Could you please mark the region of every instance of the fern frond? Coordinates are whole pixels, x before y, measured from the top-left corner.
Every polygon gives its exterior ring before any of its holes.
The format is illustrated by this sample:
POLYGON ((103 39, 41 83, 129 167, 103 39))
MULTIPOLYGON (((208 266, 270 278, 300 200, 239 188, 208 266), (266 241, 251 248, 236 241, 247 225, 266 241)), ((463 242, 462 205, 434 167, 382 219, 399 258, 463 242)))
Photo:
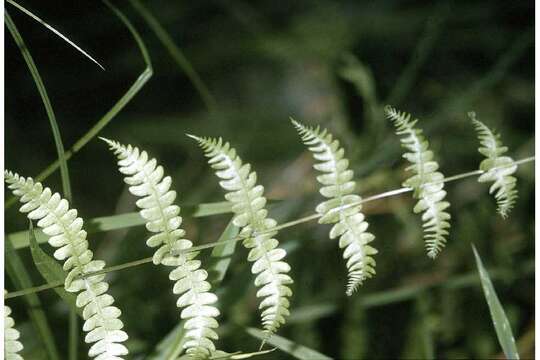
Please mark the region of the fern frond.
POLYGON ((450 205, 448 201, 443 201, 446 195, 443 181, 444 175, 438 171, 439 165, 434 159, 433 152, 429 150, 429 143, 425 138, 421 129, 415 128, 418 119, 411 120, 411 115, 397 110, 389 106, 385 106, 386 117, 392 121, 396 129, 396 134, 401 136, 402 146, 409 151, 402 156, 413 164, 405 169, 415 174, 404 182, 403 186, 412 188, 414 192, 413 196, 419 200, 414 209, 414 213, 423 213, 422 217, 424 232, 424 238, 429 258, 435 258, 445 245, 450 225, 449 221, 451 217, 446 210, 450 205))
POLYGON ((146 151, 142 151, 130 145, 125 146, 117 142, 102 138, 114 152, 118 159, 119 171, 125 175, 124 182, 130 186, 129 191, 134 195, 141 198, 136 203, 140 209, 140 215, 147 221, 146 228, 154 234, 146 241, 149 247, 158 247, 153 256, 153 263, 176 267, 170 273, 169 278, 174 282, 173 293, 180 295, 176 305, 183 309, 181 313, 181 319, 188 319, 184 326, 186 330, 186 341, 184 345, 187 354, 197 359, 205 359, 211 356, 216 350, 212 340, 218 340, 218 335, 213 329, 217 328, 218 324, 215 318, 220 314, 219 310, 213 306, 218 300, 217 296, 211 292, 211 285, 207 280, 208 274, 201 266, 201 262, 196 260, 197 252, 183 253, 177 252, 189 250, 193 245, 191 241, 184 238, 185 232, 180 226, 182 222, 180 215, 180 207, 173 203, 176 197, 176 192, 170 189, 172 181, 170 176, 164 176, 164 170, 162 166, 157 164, 156 159, 150 159, 146 151))
POLYGON ((246 237, 242 244, 250 250, 247 261, 254 262, 251 269, 252 273, 257 275, 254 282, 257 287, 261 287, 257 293, 257 297, 263 298, 259 306, 263 326, 268 335, 274 333, 285 321, 285 317, 289 315, 289 298, 293 294, 288 285, 293 282, 288 274, 290 267, 284 260, 286 251, 278 247, 279 243, 274 237, 278 231, 271 231, 277 224, 275 220, 267 217, 268 212, 265 208, 266 199, 263 195, 264 187, 256 184, 257 178, 256 173, 250 171, 251 167, 249 164, 243 164, 241 159, 236 153, 235 149, 221 139, 204 138, 188 135, 197 141, 204 151, 206 156, 210 158, 209 163, 215 171, 218 178, 223 179, 218 183, 227 193, 224 197, 233 204, 232 210, 235 214, 233 224, 241 228, 240 236, 246 237))
POLYGON ((348 167, 349 162, 344 156, 344 151, 339 142, 325 129, 307 127, 294 120, 292 120, 304 143, 313 154, 314 159, 320 161, 313 167, 324 174, 316 177, 322 185, 320 192, 323 196, 330 199, 316 206, 316 211, 323 216, 319 220, 320 224, 334 223, 329 235, 333 239, 340 236, 339 247, 344 249, 343 257, 347 262, 348 276, 347 295, 351 296, 364 281, 374 275, 376 263, 372 256, 378 251, 368 244, 375 239, 374 235, 366 231, 368 227, 365 217, 361 212, 361 205, 349 206, 361 202, 361 196, 353 194, 356 184, 353 180, 354 174, 348 167))
MULTIPOLYGON (((5 305, 4 308, 4 360, 23 360, 23 357, 19 353, 23 348, 22 343, 18 340, 20 336, 19 331, 14 328, 15 324, 14 319, 10 315, 12 311, 9 306, 5 305)), ((8 292, 4 290, 4 295, 8 292)))
POLYGON ((85 337, 85 343, 94 343, 89 350, 89 356, 94 357, 98 360, 118 360, 122 356, 128 354, 128 349, 121 343, 127 340, 128 336, 122 329, 124 325, 119 318, 121 311, 113 305, 114 298, 106 293, 109 286, 104 280, 106 274, 85 277, 86 274, 102 270, 105 266, 105 262, 100 260, 93 260, 93 253, 88 248, 87 234, 83 227, 83 219, 77 216, 77 210, 69 208, 69 203, 58 194, 29 177, 25 178, 9 171, 5 171, 4 177, 14 195, 18 196, 23 204, 19 211, 26 214, 29 220, 38 220, 37 224, 49 238, 49 244, 58 249, 54 252, 54 256, 57 260, 64 261, 63 269, 68 272, 64 285, 67 292, 78 293, 76 302, 77 306, 83 308, 83 315, 84 321, 83 330, 89 333, 85 337))
POLYGON ((512 158, 508 156, 501 156, 508 151, 507 147, 503 145, 499 134, 494 133, 491 129, 477 119, 475 112, 469 112, 468 115, 476 129, 480 143, 479 152, 487 158, 480 163, 480 170, 486 172, 479 177, 478 181, 482 183, 487 182, 494 182, 489 189, 489 193, 494 195, 498 207, 497 211, 505 219, 514 206, 517 198, 516 178, 512 176, 517 170, 517 166, 512 158))

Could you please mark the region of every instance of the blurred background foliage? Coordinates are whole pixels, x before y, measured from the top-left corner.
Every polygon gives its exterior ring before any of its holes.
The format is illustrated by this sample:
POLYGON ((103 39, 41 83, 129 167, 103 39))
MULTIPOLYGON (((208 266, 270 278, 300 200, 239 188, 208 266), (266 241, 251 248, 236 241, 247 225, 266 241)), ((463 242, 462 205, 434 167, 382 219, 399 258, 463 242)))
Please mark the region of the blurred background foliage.
MULTIPOLYGON (((162 163, 172 176, 181 204, 222 201, 222 194, 198 147, 184 133, 223 137, 231 141, 246 162, 251 162, 271 201, 270 214, 282 223, 311 213, 319 200, 312 162, 287 118, 291 116, 308 124, 323 124, 342 140, 358 180, 360 194, 366 196, 399 187, 406 176, 399 143, 381 109, 387 103, 418 116, 446 176, 476 169, 481 158, 467 111, 475 110, 480 120, 500 131, 515 160, 534 154, 534 3, 530 1, 296 1, 292 2, 227 0, 183 1, 153 0, 143 4, 182 52, 202 80, 196 87, 130 1, 114 1, 140 31, 153 63, 154 75, 122 112, 99 134, 145 148, 162 163)), ((329 227, 309 223, 282 230, 278 237, 288 252, 295 284, 291 320, 278 334, 329 356, 342 359, 381 358, 490 358, 502 356, 478 279, 470 244, 475 243, 489 271, 515 334, 523 359, 534 355, 534 164, 521 165, 518 172, 519 201, 510 218, 504 221, 496 214, 494 201, 487 193, 487 187, 470 178, 447 185, 453 222, 448 245, 435 262, 425 256, 419 217, 412 213, 413 200, 406 194, 366 204, 364 209, 376 238, 378 274, 349 299, 344 294, 346 274, 337 243, 328 239, 329 227)), ((99 1, 56 3, 26 0, 19 2, 71 38, 105 66, 104 72, 34 21, 6 4, 37 64, 54 107, 66 149, 72 146, 122 95, 146 67, 135 42, 121 22, 99 1)), ((6 31, 5 60, 5 167, 33 177, 57 157, 50 129, 39 95, 16 45, 6 31)), ((143 358, 154 352, 180 320, 165 269, 144 265, 109 274, 112 292, 122 310, 133 358, 143 358)), ((134 204, 106 147, 95 138, 69 161, 74 205, 86 219, 134 211, 134 204)), ((244 249, 237 247, 229 271, 219 288, 222 330, 219 345, 225 351, 256 351, 259 342, 244 331, 247 326, 258 327, 259 316, 244 249)), ((93 235, 90 242, 97 256, 112 265, 150 256, 143 226, 93 235)), ((52 290, 38 294, 61 353, 67 352, 68 308, 52 290)), ((201 218, 184 217, 184 228, 197 245, 217 241, 230 219, 230 214, 201 218)), ((26 359, 45 358, 22 297, 9 301, 24 339, 26 359)), ((28 225, 13 207, 6 211, 6 233, 25 229, 28 225)), ((28 248, 18 251, 34 284, 44 283, 32 262, 28 248)), ((45 182, 58 191, 62 189, 58 171, 45 182)), ((264 358, 285 360, 289 355, 276 351, 264 358)), ((8 277, 6 289, 18 289, 8 277)), ((80 356, 87 351, 81 337, 80 356)))

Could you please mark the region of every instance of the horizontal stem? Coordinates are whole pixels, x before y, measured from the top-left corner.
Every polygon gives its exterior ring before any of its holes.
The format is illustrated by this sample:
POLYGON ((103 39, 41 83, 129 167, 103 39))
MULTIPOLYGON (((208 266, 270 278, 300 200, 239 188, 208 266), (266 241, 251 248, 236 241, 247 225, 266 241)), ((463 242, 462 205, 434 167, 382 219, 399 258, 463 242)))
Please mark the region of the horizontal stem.
MULTIPOLYGON (((133 267, 153 262, 151 257, 141 259, 109 267, 97 272, 88 273, 77 278, 87 278, 133 267)), ((414 190, 411 188, 406 187, 388 191, 367 197, 357 202, 341 207, 343 209, 360 206, 365 203, 402 194, 414 190)), ((177 255, 199 251, 215 247, 227 243, 241 241, 254 235, 248 235, 238 236, 229 240, 213 242, 198 246, 195 246, 185 250, 177 252, 173 255, 177 255)), ((63 282, 55 282, 8 293, 4 298, 9 299, 58 287, 63 285, 63 282)), ((265 234, 283 229, 320 218, 321 214, 316 213, 304 217, 281 224, 273 228, 257 233, 257 235, 265 234)), ((440 183, 445 183, 483 174, 485 171, 479 170, 475 170, 448 177, 436 182, 429 183, 422 185, 425 186, 440 183)), ((531 156, 494 169, 504 168, 516 165, 521 165, 530 162, 535 161, 535 156, 531 156)))

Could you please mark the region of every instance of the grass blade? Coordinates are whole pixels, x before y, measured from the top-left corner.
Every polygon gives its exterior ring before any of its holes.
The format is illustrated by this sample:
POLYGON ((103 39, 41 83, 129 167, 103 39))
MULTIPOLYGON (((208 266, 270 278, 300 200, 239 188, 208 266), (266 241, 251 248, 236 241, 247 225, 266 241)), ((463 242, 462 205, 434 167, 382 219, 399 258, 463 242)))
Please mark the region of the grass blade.
POLYGON ((490 313, 496 332, 498 340, 507 359, 519 359, 519 356, 512 331, 504 310, 498 298, 488 273, 484 267, 481 259, 474 245, 472 245, 478 271, 485 297, 489 307, 490 313))
MULTIPOLYGON (((39 298, 36 294, 29 294, 24 296, 24 300, 27 304, 27 309, 31 320, 43 345, 48 358, 54 360, 59 360, 59 354, 54 341, 54 337, 50 328, 39 298)), ((12 245, 10 241, 6 239, 5 244, 5 269, 8 276, 9 276, 16 288, 21 289, 27 288, 33 286, 29 275, 19 255, 12 245)))
POLYGON ((176 45, 171 37, 147 8, 138 0, 130 0, 132 5, 140 14, 176 63, 186 75, 193 85, 201 97, 207 109, 211 112, 216 110, 217 103, 210 91, 199 75, 185 56, 180 48, 176 45))
POLYGON ((59 37, 73 47, 82 54, 97 65, 103 70, 106 69, 96 60, 85 51, 54 28, 37 16, 19 4, 12 0, 6 0, 7 2, 39 23, 59 37))
MULTIPOLYGON (((61 265, 53 258, 44 252, 39 246, 34 235, 33 229, 31 227, 29 239, 31 255, 35 265, 39 272, 48 284, 52 284, 50 283, 65 282, 66 274, 61 265)), ((82 310, 76 306, 76 295, 65 291, 63 287, 55 287, 54 289, 57 294, 69 305, 71 309, 76 309, 77 313, 82 317, 82 310)))
MULTIPOLYGON (((210 280, 214 287, 218 284, 221 283, 225 276, 233 255, 236 248, 236 242, 226 242, 213 248, 211 255, 210 262, 207 267, 210 280)), ((239 233, 239 228, 233 224, 231 220, 224 231, 219 238, 218 241, 224 241, 231 240, 237 237, 239 233)))
MULTIPOLYGON (((137 226, 141 226, 145 224, 145 220, 140 216, 138 212, 132 212, 123 214, 94 218, 86 222, 86 229, 89 234, 108 231, 128 228, 137 226)), ((188 206, 184 206, 182 209, 183 214, 187 214, 193 217, 203 217, 229 213, 231 212, 231 205, 227 202, 217 202, 213 203, 203 203, 198 205, 188 206)), ((20 231, 6 235, 6 239, 12 243, 15 250, 29 246, 28 238, 29 234, 28 231, 20 231)), ((40 229, 36 229, 35 234, 38 243, 45 243, 48 239, 40 229)))
MULTIPOLYGON (((153 74, 152 63, 145 45, 139 34, 126 17, 115 7, 111 5, 108 1, 104 0, 107 5, 129 30, 136 42, 142 55, 146 67, 127 91, 102 118, 75 143, 65 154, 64 159, 67 161, 75 154, 79 151, 91 140, 124 108, 149 80, 153 74)), ((59 168, 60 162, 56 160, 39 173, 35 178, 36 181, 42 181, 59 168)), ((16 201, 16 197, 12 197, 6 201, 5 207, 9 209, 16 201)))
POLYGON ((27 65, 38 90, 46 111, 51 127, 58 156, 57 162, 60 167, 64 195, 67 199, 71 199, 71 190, 65 153, 60 133, 54 112, 45 87, 38 70, 28 49, 24 41, 15 24, 9 15, 7 11, 5 11, 5 22, 8 29, 16 43, 27 65))
POLYGON ((252 328, 246 328, 247 333, 256 338, 266 342, 286 353, 298 359, 305 360, 328 360, 333 359, 314 350, 304 346, 295 343, 287 339, 280 336, 274 334, 269 338, 267 340, 267 334, 262 331, 258 329, 252 328))
POLYGON ((182 320, 158 343, 155 349, 153 354, 147 359, 152 360, 176 360, 182 352, 183 348, 185 331, 184 326, 184 321, 182 320))

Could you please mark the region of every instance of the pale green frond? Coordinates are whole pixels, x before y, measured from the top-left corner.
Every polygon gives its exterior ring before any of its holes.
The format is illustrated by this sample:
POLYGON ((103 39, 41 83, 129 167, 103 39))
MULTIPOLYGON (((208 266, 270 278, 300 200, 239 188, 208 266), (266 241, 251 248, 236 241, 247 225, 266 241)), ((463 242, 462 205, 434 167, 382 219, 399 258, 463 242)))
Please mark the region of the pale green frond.
MULTIPOLYGON (((10 307, 5 305, 4 308, 4 360, 23 360, 23 357, 18 353, 24 348, 19 339, 20 335, 19 331, 15 329, 15 323, 14 319, 10 316, 12 311, 10 307)), ((6 290, 4 290, 4 294, 8 294, 6 290)))
POLYGON ((451 217, 447 210, 451 203, 443 201, 446 196, 443 183, 444 175, 438 171, 439 165, 434 159, 434 154, 429 149, 429 143, 424 136, 422 130, 415 127, 419 119, 412 119, 411 115, 397 110, 389 106, 385 106, 386 117, 392 121, 396 129, 396 134, 401 137, 402 146, 408 151, 402 156, 412 164, 405 169, 411 171, 415 174, 404 182, 403 186, 412 188, 414 191, 413 196, 419 200, 413 211, 417 213, 423 213, 422 217, 424 232, 424 238, 429 258, 435 258, 445 245, 450 225, 449 221, 451 217))
POLYGON ((257 185, 257 174, 251 171, 251 164, 244 164, 230 144, 221 139, 201 138, 191 135, 187 135, 197 141, 209 158, 209 163, 220 180, 219 184, 227 192, 225 198, 232 203, 232 209, 235 214, 233 224, 241 228, 240 236, 245 237, 243 245, 250 250, 247 261, 254 262, 251 270, 253 274, 257 275, 254 282, 256 286, 260 288, 256 296, 262 298, 260 306, 263 327, 268 335, 272 334, 285 322, 285 318, 289 315, 289 297, 293 295, 288 285, 294 282, 288 274, 290 267, 284 260, 286 251, 278 247, 279 243, 274 237, 278 231, 271 231, 277 224, 275 220, 268 217, 268 212, 265 208, 266 199, 263 195, 264 189, 263 185, 257 185))
POLYGON ((507 217, 514 206, 518 196, 516 186, 517 179, 511 175, 517 171, 517 167, 511 157, 502 155, 508 151, 507 147, 503 145, 499 135, 494 132, 476 118, 475 112, 469 112, 468 114, 476 129, 480 143, 479 152, 487 158, 480 163, 480 170, 486 172, 480 176, 478 182, 493 182, 489 190, 489 194, 494 194, 498 207, 497 211, 503 218, 507 217))
POLYGON ((307 127, 296 121, 292 120, 304 143, 313 154, 314 159, 320 161, 313 167, 324 174, 316 177, 322 185, 320 193, 329 200, 321 203, 316 207, 316 211, 323 216, 319 219, 319 223, 335 223, 330 232, 331 239, 339 237, 339 247, 344 249, 343 258, 347 260, 348 280, 346 294, 350 296, 367 278, 371 278, 375 273, 375 267, 376 263, 372 256, 377 253, 376 249, 369 245, 376 237, 367 231, 368 224, 365 220, 365 216, 361 213, 360 196, 353 194, 356 184, 353 180, 354 174, 348 167, 349 162, 344 156, 344 151, 339 142, 325 129, 307 127))
POLYGON ((174 204, 176 197, 176 192, 171 189, 172 180, 170 176, 165 176, 163 167, 157 164, 156 159, 149 157, 148 153, 130 145, 125 146, 117 142, 102 138, 114 152, 118 159, 119 170, 124 176, 125 183, 129 185, 129 191, 134 195, 140 198, 136 203, 140 210, 140 215, 146 220, 146 228, 153 234, 146 242, 149 247, 157 248, 153 256, 154 265, 161 264, 174 267, 169 276, 174 283, 173 292, 179 296, 177 306, 182 309, 181 318, 186 320, 184 326, 186 331, 184 347, 187 354, 196 359, 205 359, 211 356, 216 350, 213 340, 217 340, 218 336, 214 329, 219 326, 215 318, 221 313, 214 305, 218 300, 217 296, 211 292, 211 286, 207 279, 208 275, 207 271, 201 268, 201 262, 196 259, 198 252, 184 253, 178 253, 189 249, 193 246, 192 242, 184 238, 185 232, 180 226, 182 222, 180 215, 180 207, 174 204))
POLYGON ((114 301, 113 297, 107 294, 109 285, 104 280, 104 274, 85 277, 86 274, 103 270, 105 266, 105 261, 93 260, 93 252, 88 249, 87 233, 83 228, 83 219, 77 216, 77 210, 69 208, 69 203, 57 193, 53 194, 50 188, 46 187, 29 177, 25 178, 9 171, 5 171, 5 180, 15 196, 19 197, 22 204, 20 211, 27 214, 28 219, 37 221, 37 224, 49 238, 49 244, 58 249, 53 253, 56 260, 64 261, 63 268, 67 273, 64 286, 67 292, 78 293, 76 305, 83 309, 83 315, 84 321, 83 330, 89 333, 85 336, 85 342, 91 344, 88 355, 99 360, 117 360, 128 354, 128 350, 122 343, 126 341, 129 336, 122 330, 123 324, 119 318, 121 311, 113 305, 114 301))

